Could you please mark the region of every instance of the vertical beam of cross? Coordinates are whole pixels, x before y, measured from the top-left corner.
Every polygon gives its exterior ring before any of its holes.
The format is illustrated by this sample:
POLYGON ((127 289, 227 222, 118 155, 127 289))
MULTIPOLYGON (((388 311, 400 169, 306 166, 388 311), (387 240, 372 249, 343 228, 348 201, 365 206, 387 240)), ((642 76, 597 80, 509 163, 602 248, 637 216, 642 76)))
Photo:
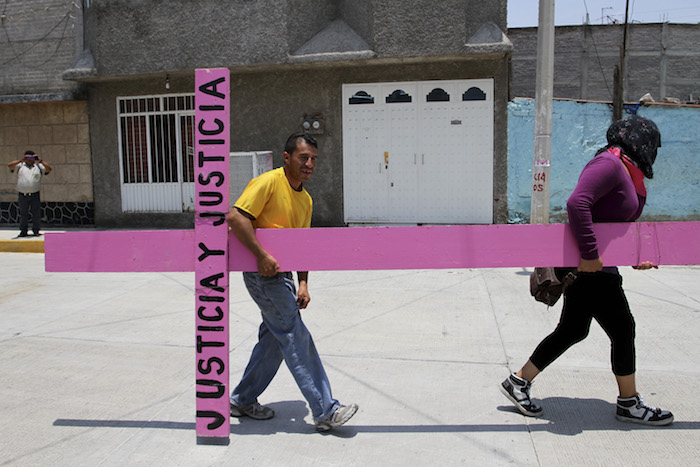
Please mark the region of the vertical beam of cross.
POLYGON ((230 73, 228 69, 198 69, 195 73, 195 235, 196 381, 196 432, 198 444, 229 444, 230 426, 230 414, 228 394, 229 382, 229 285, 228 262, 228 230, 225 218, 229 203, 230 101, 230 73))

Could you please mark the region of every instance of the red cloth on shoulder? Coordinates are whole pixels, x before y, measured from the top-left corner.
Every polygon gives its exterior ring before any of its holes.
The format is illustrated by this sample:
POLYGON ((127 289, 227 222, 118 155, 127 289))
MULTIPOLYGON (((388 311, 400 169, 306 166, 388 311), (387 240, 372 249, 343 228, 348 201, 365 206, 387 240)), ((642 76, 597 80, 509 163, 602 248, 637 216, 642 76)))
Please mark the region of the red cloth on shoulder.
POLYGON ((621 160, 627 168, 630 174, 637 193, 646 198, 647 192, 644 183, 644 174, 630 158, 622 153, 619 147, 613 147, 608 149, 608 151, 621 159, 621 160))

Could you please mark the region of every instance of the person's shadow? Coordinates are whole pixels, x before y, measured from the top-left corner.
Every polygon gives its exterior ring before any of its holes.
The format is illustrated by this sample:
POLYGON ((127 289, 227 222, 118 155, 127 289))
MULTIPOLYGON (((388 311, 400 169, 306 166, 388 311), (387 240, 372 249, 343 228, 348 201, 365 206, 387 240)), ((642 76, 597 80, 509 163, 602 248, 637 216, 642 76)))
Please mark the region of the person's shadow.
MULTIPOLYGON (((384 433, 459 433, 516 432, 525 429, 532 432, 545 431, 564 436, 574 436, 586 431, 618 431, 671 429, 692 430, 700 430, 700 421, 677 421, 665 427, 659 427, 621 422, 615 419, 616 404, 598 399, 586 399, 562 397, 549 397, 540 401, 544 409, 543 416, 537 419, 531 419, 524 417, 516 422, 490 424, 486 423, 452 424, 417 424, 363 425, 360 412, 345 425, 321 434, 347 438, 352 438, 359 434, 384 433)), ((275 410, 275 416, 268 420, 255 420, 248 417, 231 417, 230 433, 236 435, 270 435, 281 433, 316 434, 315 427, 310 419, 308 406, 304 400, 272 402, 265 405, 275 410)), ((52 425, 57 426, 187 430, 195 430, 195 422, 164 421, 152 420, 56 419, 52 425)), ((513 405, 500 405, 496 410, 521 414, 513 405)))
MULTIPOLYGON (((560 435, 571 436, 579 434, 585 431, 613 431, 641 429, 658 429, 663 427, 644 425, 618 421, 615 417, 617 404, 598 399, 587 399, 563 397, 550 397, 538 401, 543 408, 543 414, 538 420, 545 420, 549 423, 534 423, 529 426, 530 431, 546 431, 560 435)), ((677 421, 664 428, 673 429, 700 429, 700 422, 691 422, 677 421)), ((513 405, 504 405, 497 408, 499 410, 520 413, 513 405)))
MULTIPOLYGON (((305 420, 309 414, 309 410, 305 401, 284 401, 266 404, 264 406, 272 408, 275 412, 275 416, 267 420, 256 420, 249 417, 230 417, 230 433, 237 435, 271 435, 280 433, 317 434, 315 426, 311 420, 305 420)), ((188 430, 195 430, 196 426, 194 422, 161 421, 156 420, 110 419, 78 419, 62 418, 54 421, 53 426, 117 428, 188 430)), ((347 425, 336 428, 321 434, 329 434, 341 437, 354 437, 358 432, 350 428, 353 420, 347 425)))

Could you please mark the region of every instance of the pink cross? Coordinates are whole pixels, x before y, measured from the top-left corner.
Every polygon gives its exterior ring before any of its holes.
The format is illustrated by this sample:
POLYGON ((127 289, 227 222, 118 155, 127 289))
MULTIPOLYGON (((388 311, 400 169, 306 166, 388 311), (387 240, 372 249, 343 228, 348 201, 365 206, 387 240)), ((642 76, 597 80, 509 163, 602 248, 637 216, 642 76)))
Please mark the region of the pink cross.
MULTIPOLYGON (((45 235, 46 270, 56 272, 116 272, 195 271, 196 306, 196 434, 198 444, 229 444, 230 427, 229 404, 229 271, 253 271, 258 268, 254 256, 229 233, 224 217, 230 206, 228 162, 230 147, 230 77, 228 69, 198 69, 195 74, 195 111, 196 209, 194 230, 76 232, 45 235)), ((578 250, 567 224, 544 225, 475 225, 394 227, 289 229, 263 229, 256 232, 260 243, 278 260, 281 270, 346 270, 435 269, 558 266, 577 266, 579 258, 578 250)), ((607 264, 626 266, 646 261, 667 265, 700 264, 700 222, 669 222, 665 223, 612 223, 595 225, 600 252, 607 264)))

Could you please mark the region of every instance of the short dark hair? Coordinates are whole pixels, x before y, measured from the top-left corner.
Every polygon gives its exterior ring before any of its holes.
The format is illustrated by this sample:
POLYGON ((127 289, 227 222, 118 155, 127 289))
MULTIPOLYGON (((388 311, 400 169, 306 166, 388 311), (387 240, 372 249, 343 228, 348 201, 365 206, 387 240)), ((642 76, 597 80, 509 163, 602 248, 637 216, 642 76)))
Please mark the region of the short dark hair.
POLYGON ((306 132, 296 132, 289 136, 285 145, 284 151, 291 155, 297 148, 298 139, 302 139, 308 144, 314 147, 314 148, 318 148, 318 144, 314 137, 310 134, 306 132))
POLYGON ((27 150, 27 152, 26 150, 24 154, 25 156, 28 155, 35 155, 35 152, 31 150, 27 150))

